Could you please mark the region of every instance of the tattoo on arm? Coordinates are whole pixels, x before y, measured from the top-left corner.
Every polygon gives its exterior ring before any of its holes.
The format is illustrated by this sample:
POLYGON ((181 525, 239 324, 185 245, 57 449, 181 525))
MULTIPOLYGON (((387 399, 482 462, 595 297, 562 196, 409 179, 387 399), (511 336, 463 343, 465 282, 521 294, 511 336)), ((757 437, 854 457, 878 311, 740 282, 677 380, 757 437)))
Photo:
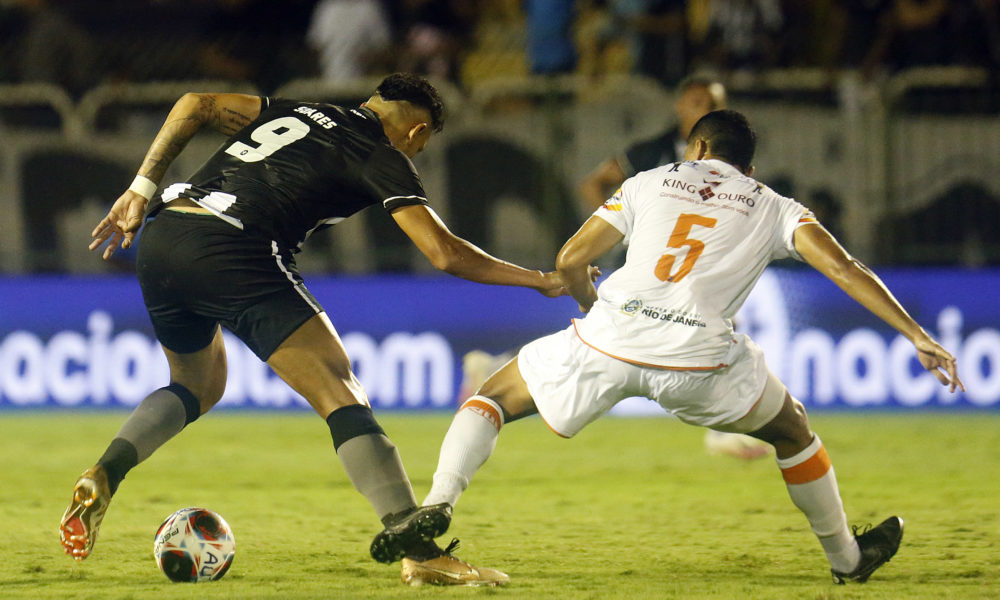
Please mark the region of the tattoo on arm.
POLYGON ((139 170, 139 174, 147 177, 157 182, 161 181, 168 167, 179 154, 201 126, 201 121, 194 117, 187 116, 179 118, 168 119, 159 132, 150 147, 139 170))
POLYGON ((206 123, 215 130, 227 135, 231 135, 239 131, 253 120, 250 116, 226 106, 220 106, 215 96, 208 95, 200 97, 200 112, 204 115, 206 123))
POLYGON ((223 112, 221 128, 222 132, 231 135, 239 131, 253 120, 250 116, 228 108, 224 108, 223 112))
POLYGON ((226 135, 231 135, 237 132, 252 121, 254 117, 228 107, 220 107, 217 97, 212 94, 189 94, 175 105, 150 147, 139 170, 139 174, 147 177, 157 182, 161 181, 168 167, 184 148, 193 136, 205 125, 226 135))

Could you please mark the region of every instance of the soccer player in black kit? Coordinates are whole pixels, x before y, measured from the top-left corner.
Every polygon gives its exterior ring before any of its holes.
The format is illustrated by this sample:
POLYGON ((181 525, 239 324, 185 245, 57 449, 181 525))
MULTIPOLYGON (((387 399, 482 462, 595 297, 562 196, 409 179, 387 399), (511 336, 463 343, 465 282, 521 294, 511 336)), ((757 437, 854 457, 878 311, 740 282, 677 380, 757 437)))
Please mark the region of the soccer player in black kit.
POLYGON ((130 415, 95 466, 81 474, 59 529, 65 552, 80 561, 90 555, 109 501, 128 471, 222 399, 226 380, 226 360, 220 324, 234 333, 327 420, 337 454, 354 486, 367 498, 386 527, 371 543, 372 558, 387 563, 402 559, 418 583, 502 584, 508 577, 499 571, 475 568, 436 546, 432 540, 447 529, 450 515, 420 512, 397 450, 378 425, 335 328, 298 273, 293 256, 307 236, 318 227, 335 223, 371 205, 380 203, 437 269, 477 282, 529 287, 551 297, 566 293, 557 274, 525 269, 493 257, 451 233, 430 207, 411 160, 442 125, 442 103, 436 90, 424 78, 398 73, 384 79, 370 99, 357 108, 236 94, 186 94, 174 105, 146 155, 135 180, 94 230, 91 251, 108 242, 102 256, 109 258, 118 246, 128 249, 145 218, 145 227, 137 255, 137 272, 147 309, 170 366, 170 384, 149 394, 130 415), (154 194, 169 165, 203 126, 231 136, 188 182, 169 185, 158 197, 154 194))

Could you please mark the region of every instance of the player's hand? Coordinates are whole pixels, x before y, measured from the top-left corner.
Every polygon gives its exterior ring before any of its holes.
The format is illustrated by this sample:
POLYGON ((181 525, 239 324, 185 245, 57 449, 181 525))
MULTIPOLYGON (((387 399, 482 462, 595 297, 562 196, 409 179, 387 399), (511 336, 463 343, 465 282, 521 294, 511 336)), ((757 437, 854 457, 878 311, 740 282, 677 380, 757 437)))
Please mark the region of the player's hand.
POLYGON ((602 274, 598 267, 592 265, 588 267, 588 273, 591 285, 586 291, 588 292, 586 296, 583 300, 578 299, 578 307, 581 313, 588 313, 598 298, 595 285, 598 279, 602 274))
POLYGON ((133 240, 141 225, 148 200, 139 194, 128 190, 118 198, 106 217, 100 221, 91 234, 93 239, 89 246, 90 251, 97 250, 103 243, 109 242, 102 255, 103 260, 108 260, 114 253, 119 245, 123 250, 131 247, 133 240))
POLYGON ((942 385, 949 386, 952 393, 958 390, 965 391, 964 385, 957 373, 957 366, 955 358, 933 339, 926 335, 921 339, 914 341, 917 351, 917 357, 922 366, 936 377, 942 385))
POLYGON ((546 296, 552 298, 563 296, 569 294, 565 286, 561 277, 557 271, 542 273, 543 279, 543 284, 535 288, 541 293, 546 296))

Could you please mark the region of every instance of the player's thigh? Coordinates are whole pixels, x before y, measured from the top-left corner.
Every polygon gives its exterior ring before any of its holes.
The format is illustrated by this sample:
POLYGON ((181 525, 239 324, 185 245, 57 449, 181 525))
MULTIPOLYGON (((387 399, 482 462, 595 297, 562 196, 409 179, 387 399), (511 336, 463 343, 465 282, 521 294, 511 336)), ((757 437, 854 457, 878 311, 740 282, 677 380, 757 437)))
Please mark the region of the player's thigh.
POLYGON ((218 327, 218 319, 195 309, 200 301, 205 280, 213 280, 213 264, 204 245, 211 236, 211 222, 196 219, 191 221, 169 211, 162 211, 161 215, 145 223, 139 243, 136 261, 136 271, 144 302, 157 338, 165 349, 175 354, 192 354, 207 348, 214 340, 218 327))
POLYGON ((222 335, 217 318, 197 311, 195 307, 201 300, 200 292, 205 280, 213 280, 212 261, 206 259, 210 253, 206 248, 206 241, 211 239, 217 219, 184 219, 181 215, 165 211, 164 215, 147 222, 141 235, 137 256, 136 269, 145 304, 156 336, 164 350, 170 367, 171 381, 182 384, 198 398, 203 413, 219 401, 224 391, 226 378, 226 358, 222 335))
POLYGON ((504 422, 510 422, 537 413, 537 408, 518 367, 518 358, 515 357, 498 370, 488 377, 481 387, 477 390, 476 395, 484 396, 499 404, 504 413, 504 422))
POLYGON ((759 429, 778 417, 789 395, 786 386, 771 372, 767 370, 765 387, 757 400, 744 416, 735 421, 712 427, 719 431, 729 433, 748 433, 759 429))
POLYGON ((689 370, 649 369, 644 372, 644 395, 653 399, 683 422, 724 431, 742 433, 746 431, 733 428, 735 424, 752 412, 767 384, 769 372, 762 351, 745 336, 741 336, 725 357, 726 367, 708 370, 689 370))
POLYGON ((214 336, 207 346, 193 352, 176 352, 163 346, 169 365, 171 382, 179 383, 189 390, 200 401, 201 413, 205 413, 221 399, 225 389, 227 374, 227 366, 224 342, 221 329, 216 324, 214 336))
POLYGON ((337 408, 354 404, 370 405, 360 381, 352 373, 349 357, 334 327, 325 313, 320 313, 305 321, 274 350, 267 359, 268 365, 293 389, 305 398, 321 417, 325 418, 337 408))
POLYGON ((627 397, 639 395, 642 368, 610 357, 581 343, 572 326, 564 330, 527 343, 519 352, 517 366, 540 415, 551 430, 563 437, 572 437, 590 423, 602 416, 616 404, 627 397))

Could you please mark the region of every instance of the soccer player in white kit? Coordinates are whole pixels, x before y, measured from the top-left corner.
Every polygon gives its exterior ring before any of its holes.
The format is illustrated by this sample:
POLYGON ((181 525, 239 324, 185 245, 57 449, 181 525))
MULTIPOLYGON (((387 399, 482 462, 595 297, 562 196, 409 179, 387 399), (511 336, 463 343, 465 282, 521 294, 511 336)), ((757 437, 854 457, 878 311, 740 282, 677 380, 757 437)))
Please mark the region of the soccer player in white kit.
POLYGON ((809 263, 913 343, 920 363, 953 391, 963 389, 953 357, 911 318, 873 272, 849 255, 802 204, 778 194, 751 177, 756 138, 744 116, 732 111, 715 111, 700 119, 691 132, 683 161, 659 167, 630 177, 561 249, 556 264, 565 284, 586 315, 564 330, 528 343, 515 358, 491 376, 460 408, 444 439, 432 489, 413 521, 447 516, 477 470, 491 454, 503 424, 537 412, 557 435, 571 437, 626 397, 644 396, 656 401, 682 421, 722 431, 745 433, 772 444, 792 502, 804 513, 828 558, 835 582, 864 581, 895 554, 902 537, 902 520, 894 516, 856 537, 848 527, 833 468, 820 438, 811 431, 803 406, 768 369, 762 352, 748 336, 734 332, 731 320, 770 261, 791 256, 809 263), (623 240, 628 246, 625 263, 596 289, 588 271, 589 264, 623 240))

